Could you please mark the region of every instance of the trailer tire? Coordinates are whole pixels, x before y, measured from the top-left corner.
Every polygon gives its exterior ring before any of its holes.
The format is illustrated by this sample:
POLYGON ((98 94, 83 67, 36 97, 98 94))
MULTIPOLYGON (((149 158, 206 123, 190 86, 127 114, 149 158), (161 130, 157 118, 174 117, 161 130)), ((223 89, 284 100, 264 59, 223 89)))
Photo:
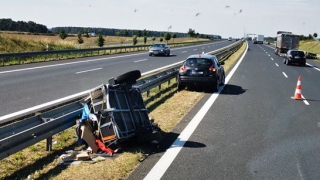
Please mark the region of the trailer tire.
POLYGON ((141 72, 138 70, 132 70, 134 71, 130 71, 121 75, 120 75, 115 79, 118 84, 123 84, 123 83, 135 81, 141 77, 141 72))

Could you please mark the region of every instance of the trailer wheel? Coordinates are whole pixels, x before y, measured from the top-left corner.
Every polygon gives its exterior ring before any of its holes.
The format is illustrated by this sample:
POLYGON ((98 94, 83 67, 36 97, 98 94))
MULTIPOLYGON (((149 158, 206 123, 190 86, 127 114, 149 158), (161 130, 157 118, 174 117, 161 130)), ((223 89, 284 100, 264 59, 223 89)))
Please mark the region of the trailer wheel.
POLYGON ((132 70, 134 71, 130 71, 121 75, 120 75, 115 79, 118 84, 123 84, 123 83, 135 81, 141 77, 141 72, 138 70, 132 70))

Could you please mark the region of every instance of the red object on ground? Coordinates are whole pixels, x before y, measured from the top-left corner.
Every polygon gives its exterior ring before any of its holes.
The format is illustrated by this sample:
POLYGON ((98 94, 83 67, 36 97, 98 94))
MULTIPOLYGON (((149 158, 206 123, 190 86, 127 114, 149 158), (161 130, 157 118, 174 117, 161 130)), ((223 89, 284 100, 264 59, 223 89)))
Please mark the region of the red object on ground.
POLYGON ((99 139, 96 139, 95 141, 99 148, 103 151, 109 154, 113 154, 115 152, 113 150, 105 146, 103 142, 99 139))

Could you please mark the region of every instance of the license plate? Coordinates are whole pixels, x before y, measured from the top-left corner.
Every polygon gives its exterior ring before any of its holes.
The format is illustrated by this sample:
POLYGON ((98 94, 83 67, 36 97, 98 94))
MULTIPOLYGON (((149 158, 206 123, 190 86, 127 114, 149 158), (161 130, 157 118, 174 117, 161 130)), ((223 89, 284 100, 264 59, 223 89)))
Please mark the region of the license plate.
POLYGON ((300 59, 300 56, 296 56, 293 58, 297 59, 300 59))
POLYGON ((199 72, 195 71, 192 71, 192 74, 203 74, 203 72, 201 71, 197 71, 199 72))

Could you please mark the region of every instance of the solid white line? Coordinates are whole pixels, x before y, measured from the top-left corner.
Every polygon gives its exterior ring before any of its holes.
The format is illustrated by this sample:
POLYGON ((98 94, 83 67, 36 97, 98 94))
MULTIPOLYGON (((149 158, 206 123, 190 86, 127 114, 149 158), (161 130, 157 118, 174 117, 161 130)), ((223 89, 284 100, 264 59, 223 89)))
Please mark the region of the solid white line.
POLYGON ((82 73, 94 71, 102 69, 103 68, 95 68, 97 69, 92 69, 78 72, 75 73, 77 74, 81 74, 82 73))
POLYGON ((272 57, 271 60, 274 60, 272 57))
POLYGON ((306 105, 310 105, 303 95, 301 94, 302 99, 303 97, 303 101, 306 105))
POLYGON ((270 56, 270 54, 267 55, 270 56))
POLYGON ((320 71, 320 69, 308 63, 306 63, 307 65, 319 71, 320 71))
MULTIPOLYGON (((193 118, 187 126, 181 133, 179 136, 170 147, 163 155, 146 176, 143 180, 153 180, 160 179, 169 167, 175 158, 183 147, 186 142, 195 130, 196 128, 200 123, 222 90, 223 90, 224 86, 223 86, 221 87, 220 87, 218 92, 212 94, 205 104, 203 105, 199 111, 193 118)), ((237 63, 234 67, 230 72, 226 78, 225 83, 227 83, 238 67, 242 61, 246 53, 248 48, 248 44, 245 52, 237 63)))
POLYGON ((275 63, 278 68, 280 66, 276 63, 275 63))
POLYGON ((288 78, 288 77, 285 72, 282 72, 285 77, 288 78))
POLYGON ((144 59, 135 61, 133 62, 139 62, 149 60, 147 59, 144 59))

